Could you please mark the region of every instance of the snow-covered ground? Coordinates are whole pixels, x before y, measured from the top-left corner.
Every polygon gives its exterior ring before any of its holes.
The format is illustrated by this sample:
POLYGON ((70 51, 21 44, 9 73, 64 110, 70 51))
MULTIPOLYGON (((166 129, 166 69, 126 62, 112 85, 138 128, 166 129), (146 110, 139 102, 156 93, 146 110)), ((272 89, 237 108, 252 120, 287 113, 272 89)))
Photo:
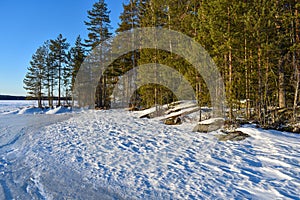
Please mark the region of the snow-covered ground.
POLYGON ((252 126, 248 126, 238 129, 252 136, 241 142, 219 142, 215 136, 218 132, 208 134, 192 132, 194 124, 185 123, 178 126, 168 126, 157 120, 142 119, 138 118, 138 114, 119 110, 102 111, 63 112, 51 115, 40 114, 32 115, 21 115, 20 113, 0 114, 0 199, 299 199, 300 193, 300 135, 257 129, 252 126))

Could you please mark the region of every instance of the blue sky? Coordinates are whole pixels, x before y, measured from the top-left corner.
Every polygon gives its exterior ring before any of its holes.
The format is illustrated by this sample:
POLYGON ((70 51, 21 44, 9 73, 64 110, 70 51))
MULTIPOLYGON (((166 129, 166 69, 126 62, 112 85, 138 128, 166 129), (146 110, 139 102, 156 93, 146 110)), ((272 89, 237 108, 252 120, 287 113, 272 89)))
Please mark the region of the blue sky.
MULTIPOLYGON (((23 80, 32 55, 43 42, 49 39, 55 39, 60 33, 67 38, 69 43, 74 44, 76 37, 80 34, 82 38, 86 38, 87 32, 84 22, 87 18, 87 12, 97 0, 12 0, 0 0, 0 86, 0 95, 6 94, 11 95, 26 95, 26 92, 23 88, 23 80)), ((122 3, 125 0, 106 0, 108 7, 111 11, 110 17, 112 22, 112 27, 116 28, 119 21, 119 16, 122 11, 122 3)))

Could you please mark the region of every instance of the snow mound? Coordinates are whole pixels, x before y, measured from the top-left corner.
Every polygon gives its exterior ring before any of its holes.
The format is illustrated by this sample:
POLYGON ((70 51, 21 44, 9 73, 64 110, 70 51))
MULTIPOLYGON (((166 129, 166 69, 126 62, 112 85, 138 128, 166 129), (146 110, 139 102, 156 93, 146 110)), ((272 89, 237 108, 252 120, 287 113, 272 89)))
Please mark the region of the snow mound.
POLYGON ((60 106, 54 109, 48 110, 50 111, 45 112, 45 114, 61 114, 65 113, 72 112, 72 109, 69 107, 64 107, 60 106))
POLYGON ((20 110, 16 110, 12 111, 6 111, 2 113, 0 113, 0 115, 9 115, 18 114, 20 110))
POLYGON ((32 107, 28 107, 21 109, 17 114, 21 115, 26 114, 43 114, 44 112, 44 110, 40 108, 32 107))
POLYGON ((13 114, 22 115, 28 115, 45 114, 51 115, 56 114, 62 114, 69 113, 73 112, 72 108, 68 107, 65 107, 61 106, 53 109, 47 108, 39 108, 32 106, 28 107, 27 107, 12 111, 9 111, 1 113, 0 114, 5 115, 15 115, 13 114))
POLYGON ((204 120, 198 123, 199 124, 205 125, 209 125, 215 123, 219 121, 223 121, 224 124, 225 120, 224 118, 212 118, 210 119, 204 120))

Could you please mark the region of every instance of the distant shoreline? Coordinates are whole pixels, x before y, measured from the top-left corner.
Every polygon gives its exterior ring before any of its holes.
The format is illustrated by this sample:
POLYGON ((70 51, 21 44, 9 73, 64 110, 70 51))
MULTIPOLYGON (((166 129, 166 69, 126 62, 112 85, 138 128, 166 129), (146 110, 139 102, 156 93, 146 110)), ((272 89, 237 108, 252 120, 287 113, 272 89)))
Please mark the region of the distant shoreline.
POLYGON ((0 95, 0 100, 27 100, 25 96, 19 96, 5 95, 0 95))
MULTIPOLYGON (((36 97, 32 97, 28 96, 29 97, 24 96, 20 96, 4 95, 0 95, 0 100, 37 100, 37 98, 36 97)), ((42 100, 48 100, 48 97, 43 97, 42 100)), ((53 97, 53 100, 58 100, 58 97, 53 97)), ((61 97, 61 100, 66 100, 66 98, 65 97, 61 97)), ((67 99, 70 100, 71 100, 71 98, 67 99)))

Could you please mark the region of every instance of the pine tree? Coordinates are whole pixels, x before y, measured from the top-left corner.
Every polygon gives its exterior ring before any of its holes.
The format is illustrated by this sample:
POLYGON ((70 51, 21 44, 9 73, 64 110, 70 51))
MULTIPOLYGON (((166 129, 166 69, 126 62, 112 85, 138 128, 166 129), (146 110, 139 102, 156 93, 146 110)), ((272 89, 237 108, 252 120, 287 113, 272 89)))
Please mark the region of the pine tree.
POLYGON ((65 38, 63 38, 62 34, 58 34, 60 35, 54 40, 50 40, 50 48, 53 59, 54 62, 58 72, 57 76, 58 86, 58 106, 62 105, 61 104, 61 94, 62 88, 64 71, 65 72, 67 73, 68 69, 67 60, 68 60, 67 55, 67 51, 69 47, 69 43, 65 42, 68 40, 65 38))
MULTIPOLYGON (((110 45, 108 44, 104 44, 105 40, 106 41, 110 38, 112 34, 109 29, 111 29, 109 15, 110 11, 108 10, 107 5, 104 0, 100 0, 94 4, 92 10, 88 10, 88 15, 89 21, 86 21, 85 23, 89 32, 88 37, 85 41, 85 45, 90 50, 94 49, 94 55, 99 55, 99 56, 89 59, 96 63, 102 64, 105 61, 103 60, 108 58, 103 58, 103 54, 109 49, 105 49, 110 45), (100 48, 96 48, 100 44, 102 44, 100 48)), ((103 108, 109 106, 109 100, 107 88, 107 78, 104 74, 100 79, 96 89, 96 107, 103 108)))
MULTIPOLYGON (((70 49, 69 56, 69 62, 71 73, 71 88, 72 92, 74 90, 74 86, 77 74, 86 56, 85 54, 85 50, 83 46, 81 37, 79 36, 78 36, 75 43, 75 46, 70 49)), ((74 104, 74 102, 71 103, 74 104)))
MULTIPOLYGON (((151 0, 142 2, 141 6, 142 10, 139 19, 141 27, 162 27, 165 23, 165 12, 164 8, 166 7, 164 3, 157 0, 151 0)), ((166 54, 159 51, 155 46, 154 49, 140 49, 140 55, 138 60, 138 64, 141 65, 150 63, 154 63, 153 67, 154 69, 152 74, 139 68, 137 76, 138 81, 143 80, 148 80, 152 79, 156 83, 158 80, 158 65, 161 58, 166 54)), ((157 84, 148 84, 139 89, 139 94, 142 100, 143 107, 149 107, 155 105, 157 109, 159 109, 158 105, 162 103, 163 99, 162 94, 164 93, 163 89, 164 88, 157 84)), ((154 42, 156 45, 158 40, 152 42, 154 42)), ((155 34, 153 38, 156 38, 155 34)))
MULTIPOLYGON (((116 29, 116 33, 118 33, 128 31, 139 27, 140 26, 139 19, 139 0, 130 0, 127 4, 123 4, 123 11, 120 16, 121 23, 117 24, 120 26, 116 29)), ((138 60, 139 54, 138 50, 133 50, 133 51, 123 56, 119 59, 118 60, 119 66, 117 67, 121 70, 121 74, 119 74, 119 76, 123 74, 137 66, 137 62, 138 60)), ((136 80, 136 73, 130 73, 133 75, 127 78, 127 80, 123 79, 122 88, 123 92, 123 96, 126 99, 130 98, 130 96, 129 92, 132 88, 136 90, 137 89, 135 85, 133 84, 136 80)), ((137 95, 134 95, 134 99, 132 99, 133 103, 137 101, 137 95)), ((124 44, 119 44, 122 45, 134 45, 132 44, 128 44, 128 42, 124 42, 124 44)), ((127 105, 122 105, 125 106, 129 106, 127 105)))
POLYGON ((127 3, 129 4, 123 4, 123 11, 120 16, 121 23, 117 25, 119 26, 116 30, 117 33, 129 30, 136 28, 140 26, 139 19, 139 0, 131 0, 127 3))
POLYGON ((44 86, 47 91, 48 106, 51 107, 53 107, 54 92, 54 88, 55 88, 57 83, 56 78, 57 71, 54 58, 53 55, 50 50, 50 41, 46 41, 44 44, 45 51, 45 61, 46 63, 45 68, 45 72, 44 86))
POLYGON ((38 108, 42 108, 43 85, 43 81, 45 77, 44 75, 46 64, 46 59, 45 61, 46 55, 46 50, 44 46, 38 48, 34 55, 33 54, 32 59, 30 62, 30 67, 28 67, 28 71, 23 82, 25 83, 24 89, 28 91, 28 94, 32 96, 37 98, 38 102, 38 108))
POLYGON ((111 28, 110 23, 111 22, 109 16, 110 12, 107 7, 107 5, 104 0, 100 0, 94 4, 92 10, 88 10, 88 17, 89 21, 85 21, 85 25, 89 28, 87 28, 89 32, 88 37, 89 38, 85 40, 86 46, 92 49, 96 47, 102 42, 103 42, 111 37, 112 33, 110 31, 111 28))

